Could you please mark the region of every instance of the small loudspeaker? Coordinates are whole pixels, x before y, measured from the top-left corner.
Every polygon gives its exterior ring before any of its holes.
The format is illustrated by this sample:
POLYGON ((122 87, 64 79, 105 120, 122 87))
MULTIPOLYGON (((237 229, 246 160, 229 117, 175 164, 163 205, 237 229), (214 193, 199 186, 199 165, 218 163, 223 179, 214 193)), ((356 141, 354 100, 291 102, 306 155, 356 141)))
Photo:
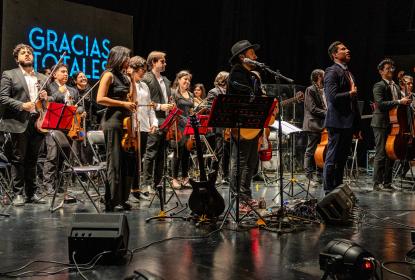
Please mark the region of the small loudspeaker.
POLYGON ((97 214, 77 213, 73 215, 73 221, 68 236, 68 246, 70 263, 74 263, 73 256, 74 251, 76 263, 81 264, 90 262, 95 257, 99 254, 105 252, 102 256, 101 260, 105 263, 113 263, 122 258, 126 253, 128 248, 129 234, 129 228, 126 216, 123 214, 97 214))
POLYGON ((334 190, 324 197, 317 205, 317 212, 324 222, 328 224, 346 224, 351 222, 351 216, 352 210, 356 202, 356 198, 354 194, 348 185, 344 184, 339 186, 334 190))

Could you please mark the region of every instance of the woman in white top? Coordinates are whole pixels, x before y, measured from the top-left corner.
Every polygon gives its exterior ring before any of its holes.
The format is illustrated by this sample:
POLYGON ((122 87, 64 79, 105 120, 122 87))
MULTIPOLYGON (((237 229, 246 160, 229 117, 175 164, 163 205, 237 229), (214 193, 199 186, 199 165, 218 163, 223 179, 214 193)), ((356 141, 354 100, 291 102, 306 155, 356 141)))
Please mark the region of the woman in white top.
MULTIPOLYGON (((151 102, 150 93, 148 85, 141 81, 146 71, 147 67, 146 60, 139 56, 130 57, 129 66, 127 71, 129 74, 133 72, 133 77, 136 87, 137 97, 136 101, 137 105, 136 115, 139 122, 140 134, 140 166, 146 150, 148 134, 156 132, 158 125, 158 121, 156 117, 154 109, 151 102)), ((137 170, 138 176, 135 176, 132 185, 131 193, 133 196, 132 200, 137 202, 134 198, 138 199, 141 195, 143 197, 148 196, 139 190, 139 181, 140 175, 137 170)), ((137 156, 131 156, 137 160, 137 156)), ((138 171, 137 165, 133 165, 138 171)))

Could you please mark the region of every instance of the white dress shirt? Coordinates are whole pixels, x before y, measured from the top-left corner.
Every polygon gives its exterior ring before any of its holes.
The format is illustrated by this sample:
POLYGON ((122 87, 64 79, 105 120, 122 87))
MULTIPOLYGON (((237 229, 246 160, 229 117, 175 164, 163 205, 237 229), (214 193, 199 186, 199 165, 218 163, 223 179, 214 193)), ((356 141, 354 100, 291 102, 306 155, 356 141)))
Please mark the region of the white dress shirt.
MULTIPOLYGON (((38 80, 33 69, 31 72, 31 73, 26 72, 20 65, 20 69, 21 69, 26 82, 28 87, 30 100, 31 102, 35 102, 38 96, 38 80)), ((33 113, 35 112, 35 109, 34 109, 30 112, 33 113)))
MULTIPOLYGON (((164 103, 162 104, 168 103, 168 99, 166 86, 165 84, 162 76, 159 77, 161 78, 157 78, 158 81, 162 91, 163 97, 162 103, 164 103)), ((159 104, 157 104, 156 110, 160 111, 159 110, 161 109, 161 105, 159 104)))
MULTIPOLYGON (((140 131, 145 132, 149 132, 152 126, 158 127, 158 121, 155 115, 155 112, 152 106, 138 106, 137 109, 138 120, 140 121, 140 131)), ((136 84, 138 105, 148 105, 151 103, 150 92, 148 86, 143 82, 138 81, 136 84)))

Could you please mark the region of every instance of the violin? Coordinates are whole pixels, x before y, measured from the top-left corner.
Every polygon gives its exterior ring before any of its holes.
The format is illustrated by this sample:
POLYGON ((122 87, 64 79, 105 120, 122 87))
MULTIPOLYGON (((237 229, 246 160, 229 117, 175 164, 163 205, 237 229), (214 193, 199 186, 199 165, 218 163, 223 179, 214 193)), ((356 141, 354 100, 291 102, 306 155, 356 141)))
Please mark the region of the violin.
MULTIPOLYGON (((123 118, 123 127, 124 133, 121 142, 122 149, 127 152, 139 151, 140 147, 139 135, 140 133, 139 128, 139 124, 136 113, 132 112, 130 116, 123 118)), ((130 73, 130 91, 127 97, 127 101, 136 103, 137 94, 133 74, 135 73, 130 73)))
MULTIPOLYGON (((45 134, 48 132, 48 129, 41 128, 44 121, 49 103, 49 101, 48 100, 44 100, 38 99, 35 103, 35 108, 39 115, 36 121, 35 126, 36 130, 40 133, 45 134)), ((39 92, 41 91, 40 88, 38 88, 39 92)))
MULTIPOLYGON (((180 142, 183 136, 183 133, 178 128, 177 124, 178 120, 175 120, 174 122, 169 128, 166 134, 166 140, 168 141, 172 140, 176 141, 176 143, 180 142)), ((173 108, 177 107, 172 96, 170 96, 170 98, 169 103, 174 105, 173 108)))
POLYGON ((73 140, 78 141, 84 141, 85 137, 85 127, 83 122, 82 121, 82 113, 76 112, 74 118, 73 118, 71 127, 67 135, 67 136, 73 140))

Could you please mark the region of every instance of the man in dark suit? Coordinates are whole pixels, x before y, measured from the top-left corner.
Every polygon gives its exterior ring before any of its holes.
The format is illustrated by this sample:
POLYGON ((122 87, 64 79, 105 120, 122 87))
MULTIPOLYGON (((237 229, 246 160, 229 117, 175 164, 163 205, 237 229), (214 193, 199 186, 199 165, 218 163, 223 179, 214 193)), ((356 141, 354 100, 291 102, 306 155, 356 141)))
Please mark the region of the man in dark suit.
POLYGON ((327 194, 339 185, 343 183, 343 176, 344 168, 351 146, 353 132, 358 129, 360 119, 360 115, 357 104, 357 88, 355 84, 355 79, 348 69, 347 65, 350 61, 351 57, 350 51, 342 42, 336 41, 331 44, 328 49, 328 53, 334 64, 325 70, 324 85, 324 92, 327 104, 327 111, 325 121, 325 126, 328 131, 328 142, 327 151, 323 173, 324 177, 324 189, 327 194))
POLYGON ((39 148, 42 142, 44 135, 40 133, 35 129, 35 125, 38 115, 35 109, 35 103, 38 99, 48 99, 46 90, 38 91, 38 86, 43 85, 47 78, 42 74, 34 72, 33 65, 33 50, 30 46, 23 44, 19 44, 13 49, 13 54, 18 66, 17 68, 3 72, 1 80, 0 91, 0 131, 11 134, 12 151, 10 160, 12 165, 11 172, 13 183, 13 189, 15 196, 12 203, 16 206, 24 205, 25 201, 22 194, 24 188, 26 196, 26 202, 35 203, 45 203, 36 194, 37 189, 36 180, 36 166, 39 148))
MULTIPOLYGON (((257 58, 255 51, 261 47, 257 44, 252 44, 247 40, 242 40, 235 43, 231 49, 232 56, 229 62, 233 65, 229 74, 227 92, 227 94, 246 95, 251 96, 262 95, 261 84, 259 77, 251 71, 255 69, 255 66, 245 62, 244 57, 255 61, 257 58)), ((245 139, 240 139, 240 148, 239 152, 240 158, 240 174, 237 173, 237 141, 231 141, 231 178, 230 187, 233 192, 236 192, 236 187, 238 175, 240 179, 240 190, 242 201, 239 205, 239 212, 245 212, 250 211, 248 204, 254 207, 258 207, 258 201, 253 199, 250 187, 254 171, 257 165, 258 159, 258 135, 254 138, 249 140, 245 139)))
MULTIPOLYGON (((307 134, 307 146, 304 159, 304 167, 306 174, 306 176, 310 181, 313 187, 319 183, 313 180, 313 174, 316 170, 316 167, 314 159, 314 154, 318 144, 319 144, 326 114, 326 107, 323 95, 323 89, 324 71, 320 69, 316 69, 312 71, 310 78, 312 85, 307 88, 305 92, 304 107, 304 114, 303 129, 307 134)), ((318 173, 318 180, 321 180, 321 169, 318 173)))
MULTIPOLYGON (((68 79, 68 66, 62 63, 54 66, 53 81, 48 86, 52 101, 58 103, 63 103, 67 105, 74 105, 79 99, 79 93, 76 89, 67 85, 68 79)), ((59 163, 59 151, 57 146, 51 135, 48 133, 45 138, 47 153, 43 170, 43 185, 45 190, 50 193, 54 191, 54 189, 62 186, 57 186, 58 172, 62 163, 62 157, 59 163)))
MULTIPOLYGON (((229 163, 230 149, 230 145, 229 141, 225 141, 224 136, 224 128, 214 128, 215 136, 215 150, 214 150, 217 160, 217 161, 213 160, 210 167, 212 171, 213 170, 218 171, 220 166, 222 172, 222 183, 229 183, 229 163)), ((207 97, 207 101, 209 109, 211 109, 212 104, 215 98, 221 94, 226 94, 226 90, 228 82, 229 73, 225 71, 221 71, 216 75, 214 82, 215 87, 208 92, 207 97)))
MULTIPOLYGON (((169 99, 171 95, 170 82, 166 77, 160 74, 165 71, 166 63, 166 54, 158 51, 152 51, 147 58, 147 63, 149 70, 141 80, 149 86, 151 101, 155 103, 155 113, 158 120, 158 124, 161 125, 165 120, 167 112, 173 108, 173 104, 169 104, 169 99)), ((144 184, 156 187, 160 182, 162 177, 165 148, 165 140, 166 134, 160 131, 155 133, 149 133, 148 136, 146 150, 143 163, 143 168, 144 184)))
POLYGON ((375 105, 375 109, 373 113, 373 117, 371 123, 375 138, 375 154, 374 161, 373 186, 374 190, 383 190, 392 191, 395 189, 391 182, 392 182, 392 173, 393 161, 387 157, 385 149, 386 141, 391 128, 389 118, 389 110, 401 104, 404 105, 408 105, 411 103, 411 99, 407 97, 402 97, 399 87, 393 82, 394 62, 389 59, 383 59, 377 67, 382 80, 376 83, 373 88, 373 93, 375 105))

